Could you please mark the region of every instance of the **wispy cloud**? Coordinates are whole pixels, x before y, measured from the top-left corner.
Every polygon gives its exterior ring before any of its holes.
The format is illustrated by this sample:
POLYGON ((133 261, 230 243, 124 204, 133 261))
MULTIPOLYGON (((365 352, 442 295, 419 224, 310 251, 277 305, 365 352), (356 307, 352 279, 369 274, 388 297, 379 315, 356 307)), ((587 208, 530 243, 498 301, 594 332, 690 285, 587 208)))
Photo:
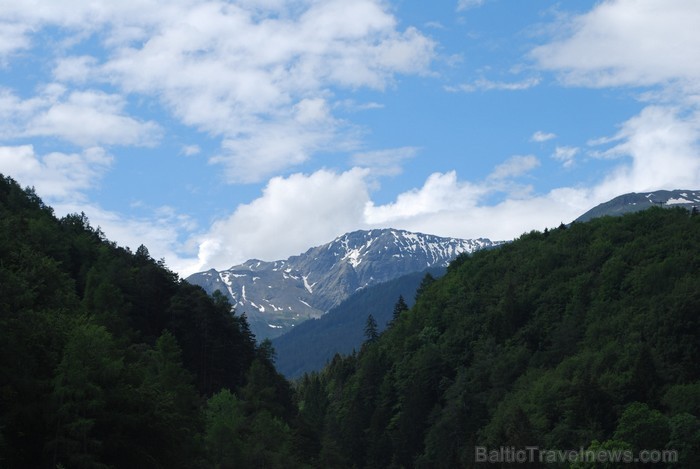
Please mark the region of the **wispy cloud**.
POLYGON ((355 112, 378 109, 381 109, 385 107, 383 104, 376 102, 358 102, 354 100, 350 99, 345 99, 338 101, 334 102, 333 107, 334 109, 338 109, 349 112, 355 112))
POLYGON ((181 153, 182 154, 186 156, 193 156, 201 153, 201 149, 198 145, 195 144, 191 145, 187 145, 182 148, 181 153))
POLYGON ((506 161, 496 166, 489 177, 491 179, 501 180, 521 176, 527 173, 540 165, 539 159, 533 155, 517 155, 510 158, 506 161))
POLYGON ((470 83, 465 83, 454 86, 448 86, 444 88, 450 92, 465 92, 488 91, 522 91, 537 86, 542 80, 538 77, 532 77, 524 80, 513 82, 509 82, 493 81, 482 78, 470 83))
POLYGON ((487 0, 459 0, 457 6, 457 11, 463 11, 468 9, 475 8, 482 6, 486 1, 487 0))
POLYGON ((80 153, 64 153, 54 152, 43 155, 37 154, 33 146, 29 145, 0 147, 0 173, 11 176, 24 186, 33 186, 42 197, 46 197, 52 202, 64 203, 82 201, 86 200, 85 192, 97 185, 113 162, 113 158, 102 149, 97 147, 88 149, 80 153))
POLYGON ((122 95, 110 94, 98 90, 70 91, 64 86, 59 84, 46 85, 34 98, 22 99, 8 89, 0 89, 0 135, 6 138, 49 137, 73 143, 83 147, 99 145, 128 145, 147 146, 154 145, 159 139, 162 133, 159 125, 152 121, 143 121, 129 116, 125 110, 126 102, 122 95))
POLYGON ((557 146, 553 155, 551 156, 556 160, 561 161, 565 168, 570 168, 575 162, 575 157, 580 153, 580 149, 576 147, 564 146, 557 146))
POLYGON ((541 143, 541 142, 545 142, 556 138, 556 134, 540 131, 536 131, 531 137, 530 141, 541 143))
POLYGON ((351 159, 352 165, 370 169, 372 176, 394 176, 402 173, 402 163, 407 160, 413 158, 417 155, 419 148, 415 147, 403 147, 397 148, 358 153, 354 154, 351 159))

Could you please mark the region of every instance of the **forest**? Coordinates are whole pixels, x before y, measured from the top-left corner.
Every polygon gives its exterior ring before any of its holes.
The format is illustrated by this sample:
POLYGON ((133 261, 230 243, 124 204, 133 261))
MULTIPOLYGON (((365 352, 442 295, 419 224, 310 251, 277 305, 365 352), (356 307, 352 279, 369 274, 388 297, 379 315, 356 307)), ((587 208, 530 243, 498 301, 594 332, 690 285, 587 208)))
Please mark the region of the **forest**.
POLYGON ((294 464, 291 425, 296 414, 290 384, 274 369, 273 354, 269 341, 256 345, 244 315, 231 314, 230 304, 221 296, 208 297, 204 291, 181 280, 160 261, 152 259, 143 245, 134 253, 110 243, 98 229, 92 228, 83 213, 58 219, 31 189, 22 189, 13 179, 0 177, 0 435, 0 468, 102 468, 283 467, 294 464))
MULTIPOLYGON (((57 218, 31 189, 22 189, 12 178, 1 177, 0 190, 0 468, 206 467, 223 468, 392 468, 511 467, 506 464, 477 464, 475 447, 536 447, 554 449, 674 450, 679 461, 667 467, 692 467, 700 456, 700 220, 683 209, 658 209, 527 233, 500 248, 457 258, 440 279, 424 282, 412 308, 398 302, 388 329, 380 333, 369 328, 365 343, 353 354, 334 357, 323 370, 289 382, 275 370, 275 351, 268 340, 257 345, 243 313, 233 312, 225 299, 182 281, 142 245, 134 253, 111 242, 80 213, 57 218)), ((575 460, 546 467, 635 467, 629 464, 603 466, 575 460)))

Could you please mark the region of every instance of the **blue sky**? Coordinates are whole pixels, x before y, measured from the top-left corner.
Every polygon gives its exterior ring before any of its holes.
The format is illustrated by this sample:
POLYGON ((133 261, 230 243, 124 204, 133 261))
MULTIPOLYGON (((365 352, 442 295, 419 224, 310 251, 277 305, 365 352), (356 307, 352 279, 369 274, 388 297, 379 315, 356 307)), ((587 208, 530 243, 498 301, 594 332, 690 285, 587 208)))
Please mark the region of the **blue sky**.
POLYGON ((523 1, 519 0, 384 1, 380 0, 185 0, 65 1, 0 2, 0 171, 37 191, 60 215, 83 211, 111 240, 134 249, 142 244, 182 275, 210 268, 225 268, 251 258, 275 260, 299 253, 355 229, 393 227, 452 237, 507 239, 570 221, 591 207, 622 193, 664 189, 700 189, 700 3, 694 0, 523 1))

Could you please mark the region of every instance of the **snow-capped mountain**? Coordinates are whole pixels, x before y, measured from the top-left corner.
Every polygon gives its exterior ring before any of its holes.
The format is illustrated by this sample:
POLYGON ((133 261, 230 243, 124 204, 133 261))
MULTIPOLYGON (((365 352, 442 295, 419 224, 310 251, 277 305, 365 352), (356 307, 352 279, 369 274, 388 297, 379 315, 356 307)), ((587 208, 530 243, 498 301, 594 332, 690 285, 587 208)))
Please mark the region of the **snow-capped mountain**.
POLYGON ((361 288, 388 281, 409 273, 420 271, 432 266, 445 266, 459 254, 472 252, 499 244, 483 238, 470 240, 447 238, 392 229, 357 231, 340 236, 328 244, 312 248, 300 255, 273 262, 251 260, 223 271, 210 270, 187 277, 188 282, 202 286, 209 293, 219 290, 226 295, 238 313, 246 313, 252 329, 258 339, 278 336, 300 322, 320 316, 361 288))
POLYGON ((575 220, 577 222, 584 222, 597 217, 609 215, 614 216, 639 211, 654 206, 659 206, 668 207, 679 206, 684 207, 690 210, 694 207, 700 207, 700 191, 692 190, 659 190, 651 192, 631 193, 621 195, 607 202, 601 204, 588 211, 575 220))

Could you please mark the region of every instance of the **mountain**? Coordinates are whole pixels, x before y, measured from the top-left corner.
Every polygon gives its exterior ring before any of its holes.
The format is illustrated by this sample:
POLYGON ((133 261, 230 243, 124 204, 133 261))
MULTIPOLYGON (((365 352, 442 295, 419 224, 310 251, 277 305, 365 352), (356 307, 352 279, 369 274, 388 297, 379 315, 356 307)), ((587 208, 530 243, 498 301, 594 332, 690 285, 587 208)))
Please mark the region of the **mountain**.
POLYGON ((219 290, 227 296, 238 312, 246 314, 252 331, 259 340, 278 336, 305 320, 319 317, 358 290, 393 279, 412 272, 418 272, 430 267, 445 266, 459 254, 472 252, 499 244, 483 238, 467 240, 441 237, 392 229, 378 229, 348 233, 324 245, 312 248, 302 254, 273 262, 251 260, 223 271, 210 270, 187 277, 188 282, 201 286, 209 293, 219 290))
POLYGON ((584 222, 602 216, 615 216, 640 211, 653 206, 679 206, 687 208, 690 210, 695 206, 700 206, 700 191, 688 190, 658 190, 660 191, 637 193, 630 193, 618 196, 611 200, 597 206, 585 213, 575 220, 577 222, 584 222))
POLYGON ((445 267, 436 267, 424 271, 411 273, 393 280, 361 289, 319 318, 306 321, 298 325, 288 332, 271 340, 277 355, 276 364, 277 370, 289 379, 297 378, 307 372, 318 371, 338 353, 348 355, 354 350, 359 350, 366 338, 364 333, 367 317, 371 314, 376 321, 380 334, 392 319, 394 309, 399 297, 403 297, 408 307, 413 305, 416 292, 426 279, 441 277, 445 272, 445 267))

